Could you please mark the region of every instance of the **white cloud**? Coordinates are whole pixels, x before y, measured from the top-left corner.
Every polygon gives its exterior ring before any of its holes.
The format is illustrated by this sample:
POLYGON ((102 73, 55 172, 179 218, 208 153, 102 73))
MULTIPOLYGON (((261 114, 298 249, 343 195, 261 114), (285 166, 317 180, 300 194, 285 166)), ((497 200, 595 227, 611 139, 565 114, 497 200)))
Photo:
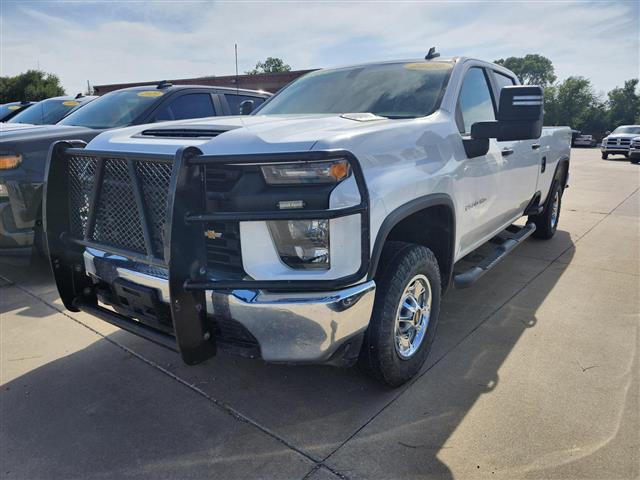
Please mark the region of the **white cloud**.
POLYGON ((307 3, 275 2, 158 2, 90 3, 82 6, 82 15, 74 14, 78 3, 47 4, 29 3, 2 16, 2 34, 0 40, 0 69, 2 75, 15 74, 40 64, 41 68, 58 74, 69 92, 84 90, 87 78, 94 84, 231 74, 234 70, 233 43, 239 44, 241 72, 250 68, 258 61, 268 56, 280 56, 295 68, 307 68, 422 55, 432 45, 437 45, 444 55, 465 55, 488 59, 539 52, 553 60, 559 78, 580 74, 591 79, 598 90, 608 90, 630 78, 638 76, 638 7, 636 3, 560 3, 556 2, 514 3, 442 3, 420 2, 370 3, 323 2, 307 3))

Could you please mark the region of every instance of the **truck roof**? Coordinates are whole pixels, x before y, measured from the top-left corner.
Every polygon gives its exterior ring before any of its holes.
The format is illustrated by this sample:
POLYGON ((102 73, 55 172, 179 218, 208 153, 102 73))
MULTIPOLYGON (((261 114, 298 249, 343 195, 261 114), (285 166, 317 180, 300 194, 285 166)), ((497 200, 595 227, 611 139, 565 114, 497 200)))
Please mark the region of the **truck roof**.
POLYGON ((404 63, 452 63, 450 64, 463 63, 469 61, 473 61, 503 72, 515 76, 515 74, 506 68, 500 65, 480 59, 470 57, 458 56, 451 57, 437 57, 432 59, 418 58, 399 59, 380 61, 365 62, 361 63, 341 66, 324 68, 320 70, 335 70, 365 66, 380 65, 404 63))

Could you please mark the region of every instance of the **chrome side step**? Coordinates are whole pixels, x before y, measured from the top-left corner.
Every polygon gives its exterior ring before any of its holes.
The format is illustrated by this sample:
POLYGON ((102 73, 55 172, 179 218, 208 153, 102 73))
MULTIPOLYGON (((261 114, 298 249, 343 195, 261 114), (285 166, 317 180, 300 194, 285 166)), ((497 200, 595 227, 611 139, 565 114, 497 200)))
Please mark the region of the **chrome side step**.
POLYGON ((470 286, 499 263, 524 240, 534 233, 536 227, 534 223, 529 223, 523 227, 510 226, 507 230, 516 234, 513 237, 506 240, 498 245, 492 253, 484 258, 478 264, 467 270, 461 273, 454 275, 453 281, 455 288, 466 288, 470 286))

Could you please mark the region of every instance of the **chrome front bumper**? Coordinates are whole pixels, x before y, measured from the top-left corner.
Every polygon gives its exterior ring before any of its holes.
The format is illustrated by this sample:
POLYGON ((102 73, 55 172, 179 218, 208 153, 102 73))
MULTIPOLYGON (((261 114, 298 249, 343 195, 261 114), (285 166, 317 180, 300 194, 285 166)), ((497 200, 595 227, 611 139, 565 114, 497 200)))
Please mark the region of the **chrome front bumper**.
MULTIPOLYGON (((228 317, 239 323, 255 337, 259 344, 263 360, 270 362, 301 363, 323 363, 331 360, 340 347, 366 330, 372 313, 375 294, 375 281, 370 281, 336 291, 305 293, 278 293, 250 290, 234 290, 228 293, 206 290, 206 314, 215 317, 228 317)), ((168 278, 163 275, 162 269, 145 269, 128 259, 88 248, 84 252, 85 271, 92 277, 108 282, 119 278, 157 290, 159 299, 165 303, 169 302, 168 278)))

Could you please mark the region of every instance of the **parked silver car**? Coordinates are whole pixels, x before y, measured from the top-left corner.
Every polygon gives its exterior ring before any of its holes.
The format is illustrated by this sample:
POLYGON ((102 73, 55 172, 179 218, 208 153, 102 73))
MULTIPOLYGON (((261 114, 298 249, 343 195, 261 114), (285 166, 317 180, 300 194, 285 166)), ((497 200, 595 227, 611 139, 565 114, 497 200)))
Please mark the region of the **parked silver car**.
POLYGON ((576 137, 573 141, 573 146, 578 147, 578 146, 587 147, 594 147, 597 145, 597 141, 595 139, 592 135, 581 134, 576 137))

